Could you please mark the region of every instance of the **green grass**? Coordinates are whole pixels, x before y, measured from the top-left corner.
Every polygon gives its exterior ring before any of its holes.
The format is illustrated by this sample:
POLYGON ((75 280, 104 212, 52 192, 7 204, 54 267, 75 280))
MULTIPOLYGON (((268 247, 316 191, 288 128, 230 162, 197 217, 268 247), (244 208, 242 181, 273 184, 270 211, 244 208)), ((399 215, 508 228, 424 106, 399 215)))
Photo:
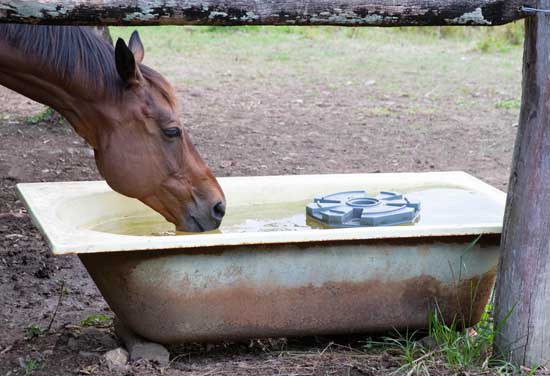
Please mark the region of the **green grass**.
POLYGON ((46 121, 51 118, 54 113, 54 110, 50 108, 46 108, 45 110, 37 114, 27 117, 27 123, 35 124, 46 121))
POLYGON ((21 364, 21 366, 24 370, 24 374, 25 376, 29 376, 33 375, 35 371, 40 369, 43 367, 43 363, 40 360, 32 358, 28 358, 24 360, 23 360, 21 364))
POLYGON ((161 72, 176 86, 210 90, 225 90, 229 87, 240 87, 243 93, 252 88, 264 87, 266 91, 272 87, 296 96, 306 97, 310 88, 315 91, 347 91, 351 88, 368 88, 368 93, 376 100, 382 95, 393 97, 407 96, 406 104, 391 114, 381 107, 380 116, 398 116, 403 114, 398 111, 415 115, 425 115, 420 109, 433 106, 426 99, 434 103, 446 102, 464 104, 462 108, 469 111, 486 111, 486 104, 471 95, 486 91, 488 83, 499 82, 499 90, 508 93, 511 98, 519 95, 520 64, 522 48, 514 30, 522 30, 522 23, 493 28, 428 27, 388 28, 297 27, 286 26, 274 27, 247 26, 237 27, 164 26, 160 27, 114 27, 110 29, 114 39, 121 37, 128 40, 133 29, 139 31, 145 47, 145 63, 161 72), (510 47, 506 50, 479 50, 476 44, 493 37, 510 47), (294 93, 297 86, 302 88, 301 93, 294 93))
POLYGON ((30 340, 34 338, 39 336, 44 333, 44 329, 42 328, 37 324, 32 324, 25 328, 24 334, 24 338, 28 340, 30 340))
MULTIPOLYGON (((472 328, 468 328, 466 324, 471 318, 456 317, 450 322, 445 322, 437 301, 433 311, 429 312, 428 323, 428 331, 422 341, 418 341, 419 336, 417 332, 404 334, 398 331, 389 337, 383 337, 381 341, 367 341, 366 348, 380 347, 397 352, 402 364, 395 372, 396 374, 419 375, 430 375, 430 368, 439 368, 444 367, 456 373, 475 374, 490 372, 501 375, 518 374, 533 374, 536 369, 528 370, 521 369, 508 362, 498 358, 497 354, 493 353, 492 347, 496 335, 500 330, 500 326, 495 325, 492 318, 493 307, 492 302, 487 304, 479 322, 472 328)), ((481 236, 481 234, 465 248, 460 257, 460 264, 469 255, 481 236)), ((471 301, 475 300, 478 286, 472 286, 471 301)), ((462 265, 461 270, 453 274, 460 282, 462 278, 462 265)), ((514 308, 504 317, 503 322, 507 322, 514 308)))
MULTIPOLYGON (((411 44, 431 44, 443 41, 450 43, 467 43, 471 50, 482 52, 506 52, 521 45, 523 40, 523 22, 512 24, 491 28, 469 27, 431 27, 365 28, 289 26, 249 26, 231 27, 209 26, 174 26, 152 27, 111 27, 110 30, 114 40, 119 37, 128 40, 133 30, 138 30, 143 40, 152 41, 154 45, 146 44, 146 53, 154 49, 168 49, 179 54, 190 55, 194 53, 206 52, 224 46, 232 47, 246 56, 247 52, 254 54, 263 54, 262 47, 277 44, 296 55, 301 55, 300 43, 337 40, 353 40, 370 44, 390 44, 394 47, 401 45, 405 47, 411 44), (286 47, 280 45, 285 43, 292 43, 286 47)), ((317 52, 322 54, 336 55, 335 51, 325 48, 321 45, 316 45, 317 52)), ((232 53, 231 49, 225 52, 232 53)))
POLYGON ((474 49, 480 52, 486 53, 493 52, 507 52, 513 48, 522 45, 524 36, 524 25, 523 21, 516 22, 496 27, 463 27, 455 26, 431 27, 398 28, 400 31, 406 33, 415 33, 437 39, 447 39, 473 42, 474 49))
POLYGON ((27 117, 26 122, 30 124, 35 124, 47 122, 60 125, 64 123, 64 119, 57 113, 51 108, 47 108, 44 110, 36 114, 27 117))
POLYGON ((486 373, 502 375, 519 374, 533 374, 535 370, 525 371, 508 362, 495 358, 492 352, 492 345, 497 330, 493 324, 491 316, 492 305, 488 304, 479 323, 469 330, 461 327, 461 321, 454 321, 448 324, 443 321, 438 311, 432 312, 429 318, 429 329, 422 341, 419 340, 420 336, 417 332, 403 334, 397 330, 392 336, 383 337, 378 341, 368 340, 364 346, 366 350, 378 349, 397 355, 401 362, 401 366, 395 370, 393 374, 422 375, 430 375, 430 370, 445 368, 456 374, 477 374, 486 373))
MULTIPOLYGON (((459 111, 487 111, 487 105, 471 95, 486 91, 487 87, 497 86, 511 98, 519 97, 519 86, 523 22, 491 28, 471 27, 421 27, 377 28, 265 26, 228 27, 182 26, 137 27, 110 27, 114 39, 121 37, 128 40, 133 30, 138 29, 145 45, 145 63, 162 73, 177 87, 219 91, 232 87, 239 87, 242 93, 262 87, 267 91, 273 88, 298 96, 307 96, 309 89, 322 92, 327 90, 340 91, 366 87, 365 82, 377 82, 369 87, 367 94, 377 100, 382 96, 394 97, 407 96, 406 104, 390 114, 380 106, 380 116, 395 117, 406 115, 430 115, 421 111, 425 107, 434 107, 433 103, 454 103, 459 111), (302 93, 294 93, 299 85, 302 93), (431 103, 425 103, 427 97, 431 103)), ((29 118, 28 123, 39 123, 51 119, 51 113, 45 112, 29 118)))
POLYGON ((289 38, 316 40, 322 40, 340 38, 367 40, 375 38, 388 43, 402 42, 431 43, 437 40, 466 41, 472 43, 472 47, 481 52, 504 52, 522 44, 524 32, 523 20, 513 23, 496 27, 459 27, 455 26, 435 27, 408 27, 386 28, 362 27, 300 26, 234 26, 230 27, 216 26, 192 26, 138 27, 111 27, 110 30, 114 40, 118 37, 129 38, 131 32, 136 29, 146 38, 161 36, 167 37, 163 42, 159 39, 159 43, 173 48, 178 52, 193 50, 199 47, 211 48, 208 44, 216 45, 223 38, 243 37, 255 44, 260 45, 280 42, 289 38))
POLYGON ((521 105, 521 100, 519 99, 511 99, 509 100, 502 100, 497 102, 495 106, 500 109, 519 109, 521 105))
POLYGON ((492 323, 490 319, 489 312, 490 307, 488 306, 480 322, 475 327, 475 333, 464 328, 457 328, 457 321, 453 321, 450 325, 446 325, 439 312, 431 312, 429 320, 429 337, 432 338, 437 345, 437 350, 449 365, 460 368, 471 367, 478 367, 483 368, 489 364, 491 354, 490 350, 494 339, 494 332, 492 323))
POLYGON ((88 316, 80 322, 81 326, 87 327, 92 326, 99 327, 103 327, 110 326, 113 320, 109 317, 101 314, 93 314, 88 316))
POLYGON ((397 337, 383 337, 383 342, 387 345, 392 346, 398 349, 400 353, 399 357, 400 357, 403 364, 396 372, 399 372, 412 369, 423 372, 425 369, 424 364, 419 361, 426 354, 418 342, 414 340, 416 333, 415 331, 411 334, 407 333, 403 335, 396 331, 397 337))

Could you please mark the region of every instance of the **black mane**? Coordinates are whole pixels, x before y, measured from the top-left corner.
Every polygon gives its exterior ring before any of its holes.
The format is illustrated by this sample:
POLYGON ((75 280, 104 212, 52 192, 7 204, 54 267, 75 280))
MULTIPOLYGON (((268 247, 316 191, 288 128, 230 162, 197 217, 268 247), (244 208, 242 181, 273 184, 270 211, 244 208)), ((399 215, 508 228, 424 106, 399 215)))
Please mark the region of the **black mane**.
POLYGON ((25 55, 33 57, 34 63, 44 70, 52 70, 64 83, 69 84, 78 76, 78 80, 85 80, 84 85, 94 91, 118 91, 121 83, 116 70, 113 47, 94 33, 90 28, 67 26, 45 26, 10 24, 0 24, 0 39, 5 39, 9 45, 22 51, 25 55))
MULTIPOLYGON (((119 97, 126 85, 119 76, 116 69, 114 54, 114 47, 95 33, 91 28, 72 26, 54 26, 7 24, 0 24, 0 40, 5 39, 8 44, 16 49, 21 50, 24 55, 32 57, 33 63, 38 65, 40 69, 53 72, 68 86, 78 81, 78 84, 89 89, 91 94, 98 93, 119 97)), ((173 103, 171 88, 167 81, 156 71, 140 63, 140 70, 144 78, 165 97, 173 103)))

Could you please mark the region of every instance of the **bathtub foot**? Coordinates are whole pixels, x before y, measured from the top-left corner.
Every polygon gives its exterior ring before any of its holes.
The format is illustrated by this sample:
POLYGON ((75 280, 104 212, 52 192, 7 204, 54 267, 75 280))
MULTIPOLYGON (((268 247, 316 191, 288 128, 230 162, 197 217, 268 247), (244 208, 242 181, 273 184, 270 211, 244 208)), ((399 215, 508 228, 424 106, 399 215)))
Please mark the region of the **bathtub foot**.
POLYGON ((117 318, 115 318, 114 323, 115 332, 118 337, 124 344, 129 354, 130 361, 135 361, 142 359, 156 363, 162 367, 167 367, 169 364, 169 352, 165 347, 157 343, 148 341, 136 334, 128 328, 117 318))

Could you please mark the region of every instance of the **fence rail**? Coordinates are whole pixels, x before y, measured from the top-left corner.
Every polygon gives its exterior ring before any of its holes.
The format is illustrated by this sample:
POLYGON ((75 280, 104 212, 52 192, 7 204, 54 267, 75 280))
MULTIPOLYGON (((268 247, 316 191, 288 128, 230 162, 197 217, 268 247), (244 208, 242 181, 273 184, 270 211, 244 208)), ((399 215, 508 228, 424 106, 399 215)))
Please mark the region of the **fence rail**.
POLYGON ((338 25, 351 26, 416 26, 473 25, 488 26, 505 24, 522 18, 524 15, 520 8, 524 5, 529 5, 530 1, 506 0, 309 0, 139 0, 111 0, 95 1, 73 0, 54 1, 44 0, 0 0, 0 22, 40 24, 89 25, 158 25, 162 24, 185 25, 338 25))

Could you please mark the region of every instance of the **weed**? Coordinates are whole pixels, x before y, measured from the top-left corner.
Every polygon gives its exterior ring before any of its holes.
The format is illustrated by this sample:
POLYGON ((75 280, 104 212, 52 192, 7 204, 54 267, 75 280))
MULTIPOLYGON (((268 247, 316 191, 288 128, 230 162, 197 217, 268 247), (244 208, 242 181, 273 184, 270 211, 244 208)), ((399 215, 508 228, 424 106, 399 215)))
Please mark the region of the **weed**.
POLYGON ((420 341, 415 340, 416 332, 403 334, 397 331, 395 336, 383 337, 380 341, 368 340, 364 347, 370 350, 376 347, 398 353, 402 364, 394 373, 399 374, 406 373, 410 375, 430 375, 430 367, 436 367, 443 364, 455 371, 465 370, 483 372, 490 370, 503 375, 507 375, 521 371, 511 363, 497 359, 492 359, 492 344, 496 333, 490 314, 493 305, 488 304, 479 323, 473 328, 459 330, 459 321, 455 320, 448 324, 445 323, 439 310, 430 313, 428 335, 430 345, 424 344, 420 341))
POLYGON ((36 124, 46 122, 50 122, 56 124, 63 124, 64 119, 53 109, 48 107, 43 111, 37 114, 27 117, 26 122, 32 124, 36 124))
POLYGON ((39 325, 35 324, 32 324, 26 328, 24 334, 24 338, 28 340, 32 339, 39 336, 44 333, 44 331, 39 325))
MULTIPOLYGON (((381 343, 369 339, 367 343, 369 349, 379 346, 393 349, 400 354, 402 366, 394 372, 400 374, 405 372, 409 375, 430 375, 430 367, 435 367, 444 364, 454 371, 463 371, 467 373, 491 371, 504 375, 515 373, 525 373, 512 364, 503 360, 495 359, 492 349, 493 342, 503 323, 495 325, 492 319, 493 303, 489 302, 486 306, 479 323, 472 328, 467 328, 466 324, 471 318, 456 318, 450 322, 445 322, 440 307, 435 303, 435 310, 429 313, 428 322, 428 337, 420 342, 415 340, 416 332, 411 334, 407 333, 403 334, 396 331, 396 336, 382 338, 381 343)), ((460 257, 460 270, 456 276, 460 282, 462 278, 463 268, 465 269, 464 259, 469 255, 481 237, 479 235, 465 248, 460 257)), ((472 285, 472 302, 475 300, 478 286, 472 285)), ((509 312, 502 321, 507 321, 512 312, 509 312)), ((530 369, 528 373, 534 373, 530 369)), ((455 272, 451 271, 455 277, 455 272)))
POLYGON ((19 359, 19 361, 21 368, 23 368, 25 376, 29 376, 33 374, 34 372, 35 371, 40 369, 44 366, 41 360, 29 357, 24 358, 26 359, 19 359))
POLYGON ((455 320, 449 326, 445 324, 441 317, 440 312, 430 313, 429 324, 429 335, 437 345, 438 351, 445 359, 447 363, 453 366, 464 368, 471 367, 481 367, 488 364, 490 359, 490 351, 494 335, 492 323, 488 322, 489 317, 487 314, 473 330, 457 330, 457 324, 455 320))
POLYGON ((404 362, 405 366, 413 366, 419 354, 421 355, 422 351, 418 343, 414 339, 416 331, 409 335, 408 331, 403 337, 396 329, 397 337, 383 337, 383 341, 387 344, 399 350, 401 354, 400 356, 404 362))
POLYGON ((112 319, 107 316, 99 314, 93 314, 80 321, 81 326, 90 327, 88 326, 103 327, 111 325, 112 319))

